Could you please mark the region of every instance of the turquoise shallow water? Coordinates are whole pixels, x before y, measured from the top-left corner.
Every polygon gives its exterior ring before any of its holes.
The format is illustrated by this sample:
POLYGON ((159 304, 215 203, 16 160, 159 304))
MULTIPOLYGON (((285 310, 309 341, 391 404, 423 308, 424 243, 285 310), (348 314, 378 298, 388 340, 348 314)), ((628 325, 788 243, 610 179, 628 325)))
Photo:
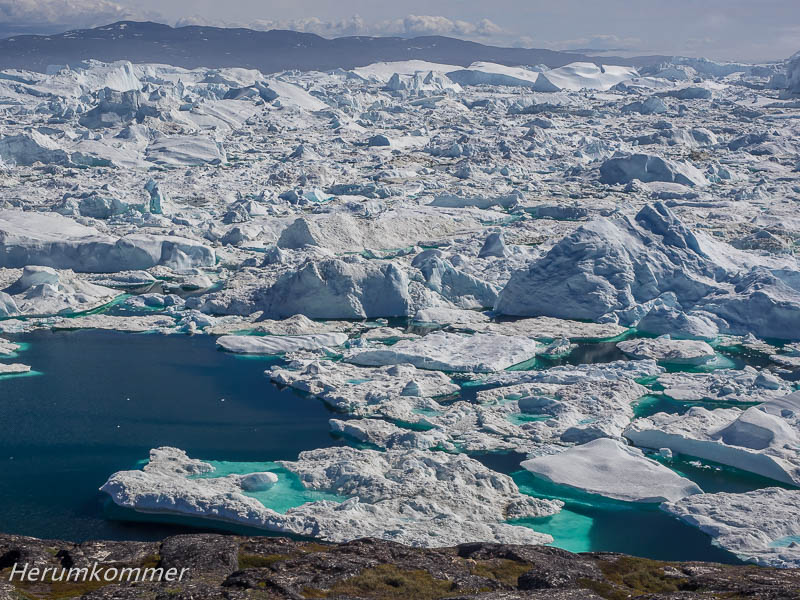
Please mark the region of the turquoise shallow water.
POLYGON ((660 412, 671 414, 682 414, 688 411, 691 407, 698 406, 711 410, 719 408, 729 408, 734 407, 744 410, 749 407, 757 405, 757 403, 699 401, 689 402, 678 401, 662 394, 652 394, 641 397, 633 406, 635 418, 647 417, 660 412))
POLYGON ((35 377, 43 374, 42 372, 32 369, 30 371, 19 373, 7 373, 0 375, 0 381, 6 381, 12 379, 35 377))
POLYGON ((527 423, 541 421, 545 421, 553 418, 552 415, 536 415, 521 413, 515 413, 508 416, 508 420, 516 425, 521 425, 527 423))
POLYGON ((710 538, 698 530, 683 523, 660 510, 657 505, 620 502, 550 483, 537 478, 527 471, 513 472, 512 476, 522 492, 541 498, 552 498, 564 501, 565 505, 561 512, 551 517, 517 520, 511 523, 530 527, 537 531, 550 534, 555 539, 552 545, 574 552, 601 551, 619 552, 661 560, 704 560, 731 563, 739 563, 738 559, 730 553, 712 545, 710 538))
POLYGON ((245 495, 255 498, 265 506, 282 514, 288 510, 306 503, 321 500, 328 500, 336 502, 343 502, 346 498, 334 494, 306 489, 296 475, 275 462, 242 462, 220 461, 205 461, 213 466, 215 470, 209 473, 197 476, 199 478, 215 478, 233 474, 247 474, 257 472, 272 472, 278 476, 278 481, 267 490, 255 492, 244 492, 245 495))
POLYGON ((773 548, 784 548, 788 547, 793 544, 800 544, 800 536, 794 535, 796 536, 787 536, 773 541, 769 546, 773 548))
POLYGON ((721 492, 736 493, 743 493, 769 487, 780 487, 794 490, 793 486, 725 465, 682 455, 678 455, 671 460, 665 459, 655 454, 651 454, 650 457, 660 462, 682 476, 694 481, 707 493, 717 493, 721 492))

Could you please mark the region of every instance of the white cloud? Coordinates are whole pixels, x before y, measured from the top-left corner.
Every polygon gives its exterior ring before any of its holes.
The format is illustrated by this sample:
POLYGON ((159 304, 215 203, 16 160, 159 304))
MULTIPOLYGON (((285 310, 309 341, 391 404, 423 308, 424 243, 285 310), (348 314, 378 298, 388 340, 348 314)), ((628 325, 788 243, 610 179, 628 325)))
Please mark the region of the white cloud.
POLYGON ((327 36, 359 35, 367 32, 368 28, 363 20, 357 15, 346 19, 327 21, 314 17, 280 20, 267 20, 261 19, 245 23, 216 20, 197 15, 181 18, 175 23, 175 27, 190 26, 227 27, 245 27, 257 30, 265 31, 273 29, 290 30, 327 36))
POLYGON ((284 29, 316 34, 326 37, 334 37, 358 35, 388 36, 416 36, 437 35, 461 37, 486 41, 499 40, 508 35, 503 29, 488 19, 483 19, 475 23, 462 20, 454 20, 441 16, 431 16, 409 15, 401 19, 393 19, 370 23, 356 15, 348 18, 337 20, 325 20, 315 17, 310 17, 299 19, 273 20, 258 20, 246 23, 212 20, 199 16, 186 17, 176 21, 176 26, 192 25, 234 27, 247 27, 259 30, 284 29))
POLYGON ((499 26, 486 18, 475 23, 463 20, 453 20, 443 16, 417 15, 409 15, 404 18, 391 21, 385 21, 374 26, 375 35, 385 35, 389 34, 411 36, 439 35, 472 38, 486 38, 509 34, 499 26))
POLYGON ((0 0, 0 22, 5 27, 30 27, 59 25, 66 26, 87 27, 106 24, 135 16, 131 10, 110 0, 0 0))
POLYGON ((549 42, 549 47, 556 49, 581 49, 604 50, 623 50, 627 51, 642 47, 643 43, 641 39, 634 37, 622 37, 611 34, 599 34, 590 36, 558 41, 549 42))
POLYGON ((477 30, 477 25, 461 20, 452 20, 446 17, 441 16, 415 15, 408 15, 403 21, 404 30, 407 35, 474 35, 477 30))

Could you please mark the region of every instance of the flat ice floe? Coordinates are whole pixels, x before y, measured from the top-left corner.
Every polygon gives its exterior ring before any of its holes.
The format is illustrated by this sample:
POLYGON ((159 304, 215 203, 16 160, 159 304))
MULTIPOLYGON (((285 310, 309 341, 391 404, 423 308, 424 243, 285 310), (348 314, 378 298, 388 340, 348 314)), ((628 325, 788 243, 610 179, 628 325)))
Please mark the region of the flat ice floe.
POLYGON ((327 347, 335 347, 341 345, 348 340, 348 335, 343 333, 321 333, 315 334, 292 336, 239 336, 233 335, 223 336, 217 339, 217 344, 222 348, 230 352, 242 354, 255 354, 274 355, 303 350, 315 350, 327 347))
POLYGON ((49 319, 41 324, 56 330, 94 329, 127 332, 157 332, 164 333, 177 332, 175 319, 169 315, 158 315, 116 316, 105 314, 94 314, 60 319, 49 319))
POLYGON ((777 488, 766 488, 741 494, 725 493, 695 495, 662 505, 662 509, 712 537, 713 543, 736 554, 742 560, 765 566, 796 568, 800 565, 800 516, 797 509, 800 498, 800 491, 777 488))
POLYGON ((605 438, 570 448, 560 453, 527 460, 522 463, 522 467, 540 477, 552 482, 622 501, 653 503, 679 500, 689 495, 703 493, 699 486, 652 459, 645 457, 641 450, 626 445, 622 442, 605 438))
POLYGON ((663 389, 664 394, 678 401, 709 401, 750 403, 757 402, 764 402, 787 396, 794 390, 790 383, 764 370, 759 371, 747 365, 743 370, 724 369, 706 373, 687 373, 683 372, 665 373, 658 377, 658 383, 663 389))
POLYGON ((471 324, 469 320, 451 322, 452 327, 472 330, 479 333, 489 333, 503 335, 524 335, 541 340, 565 338, 575 340, 600 340, 616 338, 626 333, 628 328, 612 323, 597 323, 576 321, 542 316, 511 321, 479 321, 471 324))
POLYGON ((213 465, 188 458, 184 452, 173 448, 160 448, 151 451, 149 463, 140 471, 122 471, 111 476, 101 489, 118 505, 141 512, 200 518, 332 541, 346 541, 363 537, 376 537, 422 547, 449 546, 467 541, 485 541, 505 543, 549 543, 553 538, 527 528, 505 524, 507 519, 553 515, 560 510, 561 502, 535 499, 520 493, 510 477, 495 473, 466 456, 415 450, 378 452, 343 447, 303 452, 297 461, 281 463, 306 489, 336 495, 344 501, 321 500, 295 506, 281 513, 269 508, 269 490, 257 498, 245 493, 251 474, 213 477, 213 465))
POLYGON ((714 349, 705 342, 689 340, 673 340, 668 335, 653 339, 626 340, 617 343, 617 347, 627 355, 635 359, 652 359, 660 362, 685 365, 702 365, 714 359, 715 355, 714 349))
POLYGON ((71 269, 77 272, 111 272, 151 268, 157 265, 170 265, 178 267, 213 266, 215 259, 214 251, 201 243, 185 238, 138 233, 119 238, 103 234, 97 230, 55 213, 38 213, 13 210, 0 210, 0 267, 21 267, 29 265, 39 265, 62 269, 71 269))
POLYGON ((16 363, 6 364, 0 363, 0 375, 11 375, 18 374, 27 373, 31 371, 31 367, 20 363, 16 363))
POLYGON ((408 363, 420 368, 456 372, 491 372, 501 370, 535 357, 537 344, 534 340, 528 338, 485 334, 477 334, 470 336, 441 332, 435 332, 418 339, 400 341, 389 347, 369 349, 354 349, 344 358, 349 362, 364 366, 379 366, 408 363))
POLYGON ((326 361, 315 358, 294 358, 287 367, 275 366, 267 373, 274 382, 314 395, 336 409, 359 415, 367 416, 377 411, 388 411, 395 418, 411 422, 419 420, 421 415, 413 413, 415 409, 438 408, 437 404, 425 400, 455 394, 461 389, 444 373, 420 369, 410 364, 402 364, 372 368, 366 368, 341 362, 326 361))
POLYGON ((20 348, 19 344, 0 338, 0 355, 10 355, 16 352, 20 348))

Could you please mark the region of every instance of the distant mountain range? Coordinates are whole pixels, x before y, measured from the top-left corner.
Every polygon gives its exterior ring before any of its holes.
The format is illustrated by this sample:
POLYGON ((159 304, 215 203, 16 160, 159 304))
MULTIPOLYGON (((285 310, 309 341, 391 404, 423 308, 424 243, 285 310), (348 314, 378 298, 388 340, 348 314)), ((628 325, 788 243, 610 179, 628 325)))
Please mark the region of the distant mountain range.
MULTIPOLYGON (((421 60, 466 66, 476 61, 486 61, 506 65, 544 65, 554 68, 576 61, 601 62, 597 59, 578 53, 536 49, 494 47, 448 37, 430 36, 412 38, 359 36, 328 39, 313 34, 282 30, 260 31, 244 29, 191 26, 174 28, 167 25, 150 22, 123 21, 106 26, 51 35, 21 35, 0 40, 0 69, 14 68, 44 72, 48 65, 76 63, 88 59, 97 59, 105 61, 126 60, 137 63, 166 63, 187 68, 206 67, 212 68, 235 67, 255 68, 267 73, 292 69, 311 70, 350 69, 381 61, 421 60)), ((602 64, 642 66, 664 61, 667 57, 652 56, 634 58, 602 57, 602 64)))

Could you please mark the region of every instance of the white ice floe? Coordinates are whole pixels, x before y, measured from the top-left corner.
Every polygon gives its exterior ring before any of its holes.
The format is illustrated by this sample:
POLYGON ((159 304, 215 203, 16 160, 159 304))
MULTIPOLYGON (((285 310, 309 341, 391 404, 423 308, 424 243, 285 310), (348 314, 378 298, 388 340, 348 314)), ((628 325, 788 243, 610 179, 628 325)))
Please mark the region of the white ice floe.
POLYGON ((255 319, 261 313, 254 313, 248 318, 233 316, 220 318, 207 332, 214 335, 229 334, 246 331, 255 334, 278 336, 290 336, 347 331, 352 328, 351 324, 340 322, 329 322, 313 321, 303 315, 294 315, 285 319, 278 320, 262 319, 255 319))
POLYGON ((12 363, 10 364, 0 363, 0 375, 13 375, 27 373, 31 371, 31 367, 20 363, 12 363))
POLYGON ((170 265, 177 268, 211 266, 215 265, 215 254, 212 249, 196 241, 185 238, 138 233, 118 238, 102 234, 98 230, 54 213, 40 213, 11 210, 0 210, 0 267, 20 267, 28 265, 39 265, 62 269, 71 269, 77 272, 110 272, 145 269, 158 265, 170 265))
MULTIPOLYGON (((553 515, 560 510, 561 502, 537 499, 521 494, 510 477, 493 472, 467 456, 415 450, 381 452, 341 447, 302 452, 298 461, 281 463, 299 478, 302 486, 309 490, 325 492, 347 499, 343 502, 324 500, 303 504, 279 514, 257 499, 242 492, 254 474, 236 475, 214 478, 212 465, 187 457, 183 451, 172 448, 151 450, 150 461, 141 471, 124 471, 113 474, 101 488, 117 505, 145 513, 156 513, 226 522, 279 533, 300 535, 341 542, 364 537, 375 537, 423 547, 438 547, 473 541, 538 544, 552 542, 551 536, 523 527, 505 524, 507 519, 553 515)), ((269 490, 260 496, 268 503, 269 490)))
POLYGON ((105 314, 93 314, 59 319, 48 319, 45 325, 55 330, 96 329, 129 332, 150 332, 169 333, 177 331, 175 319, 169 315, 147 315, 117 316, 105 314))
POLYGON ((488 372, 499 371, 532 358, 536 355, 537 343, 529 338, 484 334, 470 336, 441 332, 435 332, 418 339, 402 340, 389 347, 365 349, 355 349, 346 355, 346 361, 363 366, 379 366, 409 363, 419 368, 436 370, 460 372, 488 372))
POLYGON ((479 323, 466 327, 477 332, 490 333, 506 335, 525 335, 539 339, 556 339, 560 338, 590 340, 598 340, 611 339, 625 334, 629 329, 614 323, 596 323, 576 321, 549 317, 536 317, 532 318, 488 323, 479 323))
POLYGON ((227 351, 242 354, 255 354, 274 355, 303 350, 315 350, 327 347, 335 347, 344 344, 348 339, 348 335, 344 333, 321 333, 317 334, 290 336, 280 336, 228 335, 218 338, 217 345, 227 351))
POLYGON ((443 307, 428 307, 419 310, 414 316, 413 320, 420 323, 433 323, 442 325, 467 326, 472 326, 477 324, 488 323, 491 317, 480 311, 443 307))
POLYGON ((366 368, 344 363, 306 359, 295 359, 286 367, 274 365, 269 372, 271 379, 277 383, 289 386, 317 397, 338 410, 366 416, 377 410, 390 410, 393 417, 411 422, 419 420, 421 415, 412 412, 418 408, 430 408, 435 405, 423 400, 458 393, 460 388, 444 373, 419 369, 409 363, 375 368, 366 368))
POLYGON ((712 538, 714 544, 731 552, 744 561, 766 566, 797 569, 800 565, 800 518, 797 508, 800 498, 800 491, 772 487, 744 493, 721 493, 690 496, 679 501, 663 504, 662 509, 707 534, 712 538))
POLYGON ((668 335, 656 338, 647 338, 621 341, 616 344, 619 349, 627 355, 635 359, 652 359, 660 362, 685 365, 702 365, 712 360, 716 356, 713 348, 705 342, 690 340, 674 340, 668 335))
POLYGON ((759 371, 747 365, 743 370, 726 369, 716 370, 710 373, 687 373, 683 372, 665 373, 658 377, 658 383, 663 389, 664 394, 678 401, 698 401, 741 402, 764 402, 786 396, 793 391, 791 384, 767 371, 759 371))
POLYGON ((522 467, 540 477, 552 482, 622 501, 652 503, 679 500, 689 495, 703 493, 697 485, 654 460, 645 457, 642 451, 612 439, 597 439, 586 444, 575 446, 557 454, 544 456, 524 461, 522 467))
POLYGON ((424 450, 434 449, 447 444, 446 437, 442 432, 434 430, 426 431, 417 431, 405 429, 381 419, 352 419, 348 420, 330 419, 331 433, 342 435, 360 442, 367 443, 383 448, 390 448, 394 449, 409 448, 424 450))
POLYGON ((10 341, 2 338, 0 338, 0 355, 10 355, 16 352, 20 348, 19 344, 10 341))

